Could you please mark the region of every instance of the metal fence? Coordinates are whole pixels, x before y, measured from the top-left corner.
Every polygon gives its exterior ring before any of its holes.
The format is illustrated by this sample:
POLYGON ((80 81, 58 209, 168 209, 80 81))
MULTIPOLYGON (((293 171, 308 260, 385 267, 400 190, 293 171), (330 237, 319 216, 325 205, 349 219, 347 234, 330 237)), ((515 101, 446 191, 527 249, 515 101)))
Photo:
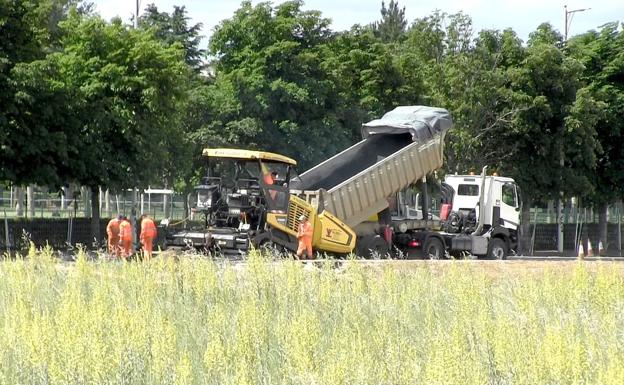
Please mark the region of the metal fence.
MULTIPOLYGON (((6 242, 6 234, 10 235, 12 244, 16 244, 23 231, 29 233, 38 244, 45 244, 45 240, 51 240, 54 245, 63 245, 67 243, 82 243, 89 242, 80 232, 89 225, 79 219, 91 218, 89 190, 82 188, 66 189, 65 194, 50 191, 44 188, 30 187, 31 191, 0 186, 0 217, 4 222, 0 229, 3 237, 0 241, 0 245, 6 242), (51 219, 38 224, 30 223, 26 219, 51 219), (69 227, 76 230, 78 235, 72 240, 72 234, 67 232, 69 227), (11 228, 6 232, 9 223, 11 228)), ((100 194, 100 211, 103 221, 118 214, 137 217, 145 212, 157 220, 167 217, 175 221, 199 219, 195 218, 191 209, 194 202, 191 198, 167 189, 148 188, 122 191, 115 193, 103 189, 100 194), (186 200, 188 210, 184 209, 186 200)), ((579 244, 583 244, 584 249, 588 251, 589 243, 597 252, 599 243, 598 213, 590 208, 580 208, 570 204, 563 211, 561 221, 564 227, 563 236, 564 254, 572 255, 577 253, 579 244)), ((524 246, 529 253, 557 253, 558 239, 556 211, 553 202, 540 207, 533 207, 530 211, 530 234, 522 238, 530 244, 524 246)), ((622 211, 619 204, 608 208, 607 219, 608 223, 607 242, 603 246, 608 255, 622 255, 622 211)))
MULTIPOLYGON (((91 209, 90 192, 84 188, 71 190, 64 194, 41 188, 33 187, 30 193, 26 192, 27 189, 7 188, 0 188, 0 217, 5 218, 87 218, 91 217, 91 209)), ((128 216, 134 214, 138 215, 146 213, 157 219, 168 217, 177 220, 186 218, 193 213, 185 211, 185 203, 187 197, 167 189, 155 189, 150 188, 143 190, 127 190, 116 193, 101 190, 99 207, 101 217, 110 217, 120 214, 128 216)))
MULTIPOLYGON (((598 252, 600 244, 599 213, 591 208, 569 208, 563 212, 561 220, 563 227, 563 255, 577 255, 581 244, 586 253, 591 248, 594 253, 598 252)), ((558 253, 558 240, 559 236, 556 211, 551 207, 536 207, 531 209, 530 226, 530 236, 524 239, 530 238, 530 244, 526 248, 531 254, 538 253, 558 253)), ((608 207, 607 214, 607 232, 606 242, 602 246, 605 254, 609 256, 622 256, 623 231, 622 226, 622 211, 619 204, 608 207)))

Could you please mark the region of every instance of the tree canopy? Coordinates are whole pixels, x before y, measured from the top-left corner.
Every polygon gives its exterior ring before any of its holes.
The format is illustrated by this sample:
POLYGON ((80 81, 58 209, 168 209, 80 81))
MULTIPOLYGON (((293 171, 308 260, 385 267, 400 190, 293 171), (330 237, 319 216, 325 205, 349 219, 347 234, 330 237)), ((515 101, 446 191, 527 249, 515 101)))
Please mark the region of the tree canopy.
POLYGON ((74 182, 94 187, 122 188, 162 181, 188 190, 201 166, 198 160, 201 147, 220 146, 253 148, 279 152, 297 159, 302 170, 330 157, 360 139, 360 124, 399 105, 428 104, 450 109, 456 124, 447 137, 446 172, 467 172, 488 165, 516 179, 530 200, 556 199, 561 190, 566 197, 581 196, 597 204, 621 199, 623 180, 622 136, 624 36, 617 22, 563 41, 561 34, 549 24, 541 24, 524 43, 512 29, 475 31, 469 14, 437 11, 408 23, 404 8, 397 1, 381 2, 380 20, 368 25, 355 25, 347 31, 335 31, 320 11, 306 9, 302 0, 287 1, 279 4, 243 2, 237 11, 214 28, 206 44, 200 35, 201 24, 191 24, 185 6, 176 6, 168 13, 151 4, 146 7, 136 29, 118 19, 106 21, 91 13, 88 3, 71 0, 0 0, 0 169, 0 179, 19 184, 28 183, 56 185, 74 182))

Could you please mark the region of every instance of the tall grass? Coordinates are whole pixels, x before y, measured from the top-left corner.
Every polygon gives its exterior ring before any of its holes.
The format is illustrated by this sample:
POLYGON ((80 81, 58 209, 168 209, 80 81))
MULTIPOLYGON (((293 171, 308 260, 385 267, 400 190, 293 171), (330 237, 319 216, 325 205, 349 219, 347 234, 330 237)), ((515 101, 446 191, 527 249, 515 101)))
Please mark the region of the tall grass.
POLYGON ((375 269, 347 261, 340 269, 329 263, 318 269, 292 261, 272 262, 254 254, 246 265, 225 264, 206 260, 154 260, 149 263, 87 262, 82 254, 74 265, 58 264, 48 251, 32 252, 26 260, 0 262, 0 384, 583 384, 624 384, 624 282, 618 269, 607 266, 592 274, 581 265, 568 274, 551 270, 541 274, 513 275, 489 278, 474 266, 450 263, 442 272, 432 272, 426 265, 406 272, 390 267, 375 269))

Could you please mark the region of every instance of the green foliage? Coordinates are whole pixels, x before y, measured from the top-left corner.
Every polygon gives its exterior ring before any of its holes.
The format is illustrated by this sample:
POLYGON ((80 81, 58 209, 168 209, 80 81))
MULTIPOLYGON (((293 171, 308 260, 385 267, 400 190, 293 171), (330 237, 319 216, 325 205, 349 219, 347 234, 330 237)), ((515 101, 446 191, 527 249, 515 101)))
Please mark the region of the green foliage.
POLYGON ((185 53, 185 60, 189 66, 197 70, 203 66, 202 61, 205 55, 205 50, 199 48, 201 40, 200 32, 202 27, 201 23, 190 26, 188 24, 189 18, 186 10, 184 6, 174 6, 174 11, 170 14, 166 12, 159 12, 157 8, 154 4, 149 4, 146 8, 144 13, 139 19, 139 24, 141 28, 153 29, 157 39, 168 45, 176 43, 180 44, 183 48, 185 53))
POLYGON ((374 22, 372 26, 376 37, 381 39, 384 43, 395 42, 399 41, 405 33, 408 22, 405 17, 405 7, 399 8, 398 1, 391 0, 387 8, 384 1, 382 1, 381 15, 382 17, 380 21, 374 22))
POLYGON ((55 153, 64 151, 63 124, 68 114, 61 113, 58 118, 54 116, 56 103, 55 99, 50 93, 54 91, 55 85, 43 76, 49 72, 49 68, 41 67, 42 76, 25 86, 31 89, 41 84, 41 100, 46 103, 40 104, 29 98, 29 89, 23 89, 19 80, 15 80, 11 72, 21 63, 27 63, 44 57, 47 51, 57 47, 59 35, 58 22, 66 17, 67 8, 75 2, 67 0, 26 0, 22 1, 0 0, 0 73, 0 180, 9 180, 19 183, 59 183, 59 178, 56 169, 60 164, 54 158, 55 153), (33 117, 32 113, 41 111, 42 116, 40 120, 33 117))
POLYGON ((146 184, 158 179, 159 171, 168 163, 167 143, 171 142, 178 131, 175 125, 177 101, 184 97, 184 81, 187 69, 182 60, 181 51, 175 47, 165 47, 147 32, 131 29, 116 20, 109 24, 96 17, 84 18, 74 14, 63 26, 69 32, 62 42, 65 48, 63 52, 50 55, 46 59, 51 67, 57 66, 58 70, 56 80, 77 93, 71 105, 79 111, 79 124, 66 129, 74 129, 72 142, 77 150, 76 157, 72 159, 72 179, 89 186, 131 187, 140 184, 146 184))
POLYGON ((596 162, 595 153, 597 146, 595 130, 602 105, 586 92, 581 92, 580 77, 584 68, 578 60, 566 56, 561 47, 561 37, 547 24, 543 24, 531 36, 528 46, 524 46, 513 31, 481 31, 476 39, 472 40, 471 19, 463 14, 451 15, 436 13, 429 17, 417 20, 409 32, 403 51, 417 52, 423 60, 428 104, 443 106, 450 110, 455 122, 455 128, 448 133, 447 170, 465 172, 487 165, 516 179, 529 199, 554 199, 561 190, 568 196, 582 196, 591 192, 591 176, 596 162))
POLYGON ((337 152, 349 144, 351 137, 340 128, 339 118, 333 111, 338 102, 334 82, 330 75, 322 70, 325 49, 324 44, 330 37, 329 20, 320 17, 320 13, 316 11, 301 11, 301 1, 290 1, 273 8, 266 2, 253 7, 248 1, 244 3, 231 19, 223 21, 215 31, 210 41, 211 54, 219 59, 214 63, 216 71, 215 110, 220 112, 219 117, 209 129, 215 133, 213 142, 232 140, 229 146, 244 145, 284 153, 300 160, 304 166, 309 166, 337 152))
POLYGON ((139 384, 303 384, 415 384, 419 383, 472 384, 616 384, 624 381, 624 356, 620 354, 624 316, 618 309, 624 298, 624 283, 620 266, 607 264, 590 271, 583 264, 563 271, 560 266, 533 273, 512 273, 497 265, 494 277, 458 261, 435 269, 425 265, 370 267, 347 261, 340 269, 332 269, 333 261, 319 269, 293 261, 272 262, 254 254, 245 265, 222 264, 209 260, 186 259, 176 262, 161 259, 146 263, 89 263, 81 251, 74 267, 54 263, 50 250, 39 253, 32 250, 28 260, 6 261, 0 265, 0 360, 0 383, 57 384, 78 383, 139 384))
POLYGON ((594 202, 607 203, 619 198, 623 191, 621 121, 616 118, 624 111, 622 92, 622 33, 615 22, 566 42, 550 24, 540 24, 525 46, 512 30, 482 30, 475 37, 470 17, 462 13, 450 15, 439 10, 406 26, 405 11, 396 1, 382 2, 381 19, 372 25, 336 33, 319 11, 304 10, 302 0, 288 1, 280 4, 243 2, 231 18, 221 22, 209 39, 210 65, 201 62, 206 52, 200 48, 200 24, 190 25, 185 7, 175 7, 171 13, 159 11, 155 5, 148 5, 136 31, 118 20, 108 23, 90 14, 90 5, 76 0, 31 0, 16 2, 0 0, 0 128, 0 180, 57 185, 71 181, 117 188, 160 181, 189 190, 201 170, 200 150, 207 146, 255 148, 286 154, 298 160, 304 170, 360 140, 360 124, 400 105, 426 104, 449 108, 456 124, 447 137, 446 171, 466 172, 488 165, 518 181, 529 199, 552 199, 562 190, 566 196, 586 196, 594 202), (68 9, 75 9, 67 21, 68 9))
POLYGON ((584 93, 597 101, 601 114, 595 114, 599 119, 595 124, 598 140, 600 145, 596 167, 592 180, 595 190, 595 194, 589 198, 593 201, 600 204, 609 203, 621 197, 624 190, 624 176, 622 172, 624 165, 624 142, 623 138, 624 124, 620 118, 624 112, 624 57, 622 53, 624 48, 624 32, 618 29, 620 23, 611 23, 604 26, 599 32, 590 32, 576 37, 569 42, 569 49, 571 56, 578 58, 584 65, 583 81, 585 86, 584 93))

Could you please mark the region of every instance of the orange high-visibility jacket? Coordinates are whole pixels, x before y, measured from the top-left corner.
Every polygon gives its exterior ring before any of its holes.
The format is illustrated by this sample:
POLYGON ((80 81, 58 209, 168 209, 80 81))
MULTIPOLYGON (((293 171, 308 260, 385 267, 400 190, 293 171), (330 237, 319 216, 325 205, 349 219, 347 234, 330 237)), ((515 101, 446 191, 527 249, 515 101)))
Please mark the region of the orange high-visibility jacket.
POLYGON ((312 224, 308 221, 307 220, 301 223, 300 223, 298 231, 298 238, 305 238, 312 239, 313 233, 313 231, 312 224))
POLYGON ((132 226, 130 222, 126 220, 124 220, 120 223, 119 228, 119 236, 121 240, 132 240, 132 226))
POLYGON ((144 218, 141 222, 141 230, 140 237, 141 239, 148 238, 156 238, 157 234, 156 226, 151 218, 144 218))
POLYGON ((109 239, 114 238, 118 238, 119 236, 119 229, 120 223, 121 221, 116 218, 114 218, 109 221, 106 229, 107 233, 109 239))

